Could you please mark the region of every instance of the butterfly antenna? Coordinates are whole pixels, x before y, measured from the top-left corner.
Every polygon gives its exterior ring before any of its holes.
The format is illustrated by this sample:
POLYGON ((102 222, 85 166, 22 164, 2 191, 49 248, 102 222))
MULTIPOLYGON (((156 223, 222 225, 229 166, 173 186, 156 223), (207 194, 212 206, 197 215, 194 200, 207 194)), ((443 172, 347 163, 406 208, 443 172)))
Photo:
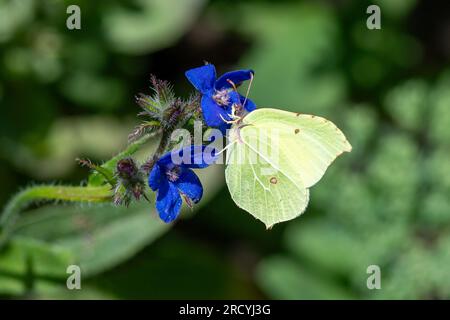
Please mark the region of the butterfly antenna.
POLYGON ((246 103, 247 102, 249 93, 251 88, 254 76, 253 73, 250 73, 251 77, 250 75, 250 82, 247 88, 246 94, 243 105, 244 107, 246 103))

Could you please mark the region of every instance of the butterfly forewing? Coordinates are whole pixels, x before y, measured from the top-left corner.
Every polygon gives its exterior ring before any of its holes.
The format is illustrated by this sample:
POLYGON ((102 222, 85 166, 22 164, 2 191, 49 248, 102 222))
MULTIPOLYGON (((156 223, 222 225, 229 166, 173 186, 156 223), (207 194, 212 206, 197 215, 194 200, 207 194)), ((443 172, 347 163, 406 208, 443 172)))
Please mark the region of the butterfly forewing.
MULTIPOLYGON (((261 135, 267 134, 269 135, 278 134, 278 151, 280 158, 292 163, 291 168, 293 168, 292 174, 299 175, 303 181, 304 185, 308 188, 317 183, 324 174, 329 165, 342 153, 351 151, 351 146, 348 142, 343 133, 330 121, 321 117, 290 112, 275 109, 263 108, 250 113, 244 120, 246 124, 252 124, 240 130, 244 132, 248 128, 257 128, 261 135), (274 133, 274 128, 278 131, 274 133)), ((275 141, 275 138, 270 139, 275 141)))

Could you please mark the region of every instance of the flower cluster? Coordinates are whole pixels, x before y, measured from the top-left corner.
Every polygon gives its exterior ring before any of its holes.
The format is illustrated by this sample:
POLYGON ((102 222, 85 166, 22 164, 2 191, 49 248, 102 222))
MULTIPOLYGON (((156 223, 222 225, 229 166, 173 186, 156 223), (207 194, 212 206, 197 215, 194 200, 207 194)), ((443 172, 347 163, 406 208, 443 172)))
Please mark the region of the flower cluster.
POLYGON ((233 121, 254 110, 256 106, 252 101, 237 92, 237 87, 243 82, 252 79, 254 72, 250 70, 240 70, 226 73, 217 78, 214 64, 206 65, 188 70, 185 75, 198 92, 186 101, 176 98, 169 84, 152 77, 152 83, 154 91, 153 96, 141 95, 136 98, 143 111, 139 115, 148 118, 137 127, 129 137, 130 141, 134 141, 146 134, 159 134, 161 138, 160 145, 153 156, 139 168, 134 160, 130 158, 123 159, 118 163, 115 176, 116 182, 114 203, 128 205, 133 198, 138 199, 142 196, 146 198, 144 190, 144 177, 148 176, 148 185, 156 194, 156 208, 160 217, 164 222, 168 223, 176 219, 180 212, 183 200, 191 207, 202 199, 203 187, 198 177, 192 169, 198 169, 205 168, 217 160, 216 149, 202 145, 191 145, 180 149, 170 150, 169 138, 173 130, 186 126, 190 119, 196 119, 201 117, 207 126, 219 129, 224 135, 233 121))

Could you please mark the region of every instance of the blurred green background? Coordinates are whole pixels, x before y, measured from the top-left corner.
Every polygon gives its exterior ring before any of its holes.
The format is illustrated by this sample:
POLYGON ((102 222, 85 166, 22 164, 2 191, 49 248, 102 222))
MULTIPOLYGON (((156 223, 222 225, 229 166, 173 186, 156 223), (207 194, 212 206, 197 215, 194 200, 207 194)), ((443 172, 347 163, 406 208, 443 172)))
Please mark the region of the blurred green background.
POLYGON ((102 206, 39 203, 28 208, 18 221, 12 240, 0 250, 0 296, 12 298, 93 298, 318 299, 450 299, 450 2, 418 0, 324 1, 135 0, 127 1, 0 0, 0 207, 24 186, 45 183, 79 185, 89 172, 75 163, 75 157, 87 157, 100 164, 122 149, 132 128, 137 124, 134 96, 139 92, 148 93, 150 73, 172 82, 179 95, 188 96, 190 88, 183 71, 202 64, 204 60, 214 63, 220 73, 239 67, 255 69, 256 75, 250 97, 259 105, 325 116, 345 131, 354 151, 338 159, 319 184, 312 188, 310 206, 303 216, 265 231, 264 225, 234 205, 223 182, 223 166, 215 165, 201 173, 207 194, 192 215, 187 209, 178 223, 168 226, 159 221, 152 205, 142 202, 127 209, 102 206), (74 263, 82 266, 82 290, 66 290, 66 266, 74 263), (381 6, 381 30, 366 29, 366 7, 372 3, 381 6), (372 263, 381 266, 382 290, 367 290, 367 268, 372 263), (67 5, 78 4, 81 9, 81 30, 66 29, 67 5))

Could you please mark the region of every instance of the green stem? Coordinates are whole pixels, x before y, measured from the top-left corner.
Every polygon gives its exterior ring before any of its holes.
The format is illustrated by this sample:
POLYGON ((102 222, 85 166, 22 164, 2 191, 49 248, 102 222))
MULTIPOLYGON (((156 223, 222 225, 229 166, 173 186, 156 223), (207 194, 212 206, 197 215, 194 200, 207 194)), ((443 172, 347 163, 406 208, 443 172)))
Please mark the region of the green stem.
POLYGON ((71 186, 53 186, 43 185, 30 187, 18 193, 9 201, 4 209, 0 218, 0 225, 2 229, 1 236, 1 243, 3 243, 10 231, 16 216, 31 203, 46 200, 56 200, 74 202, 88 202, 92 203, 105 202, 110 202, 112 194, 110 186, 91 187, 71 186))
POLYGON ((161 131, 158 131, 145 135, 139 139, 132 143, 128 145, 126 149, 119 153, 109 160, 102 165, 102 167, 107 167, 113 164, 116 165, 117 161, 126 157, 130 156, 136 152, 151 138, 161 133, 161 131))
POLYGON ((158 146, 153 155, 142 165, 142 169, 147 173, 149 173, 153 167, 154 164, 158 159, 165 151, 170 141, 170 137, 172 133, 172 131, 170 132, 162 132, 161 138, 158 146))
POLYGON ((142 165, 142 169, 147 173, 149 173, 153 167, 155 163, 159 158, 167 149, 170 143, 170 138, 174 130, 183 126, 188 122, 191 117, 194 117, 195 112, 199 107, 199 102, 194 100, 191 104, 187 105, 185 111, 188 115, 188 116, 180 119, 178 123, 174 126, 172 130, 166 131, 163 130, 159 131, 161 134, 161 138, 158 146, 153 155, 142 165))

